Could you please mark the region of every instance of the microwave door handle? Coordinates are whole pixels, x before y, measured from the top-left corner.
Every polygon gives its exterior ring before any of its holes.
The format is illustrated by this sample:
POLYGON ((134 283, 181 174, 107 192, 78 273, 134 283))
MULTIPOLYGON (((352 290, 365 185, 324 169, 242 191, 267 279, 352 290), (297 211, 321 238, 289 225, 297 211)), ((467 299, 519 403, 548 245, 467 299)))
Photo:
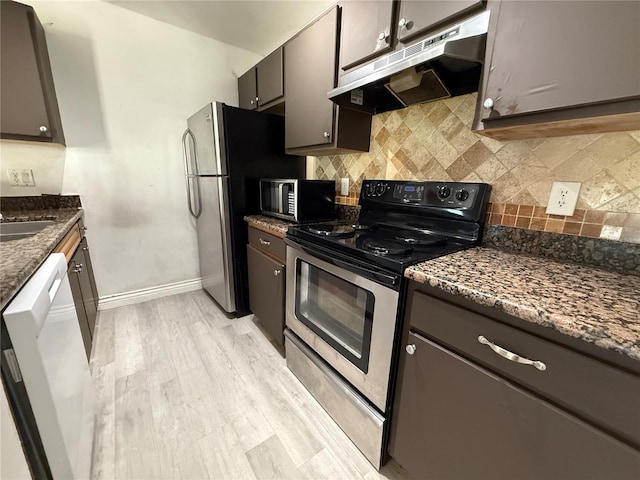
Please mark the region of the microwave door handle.
POLYGON ((284 214, 283 203, 283 190, 284 184, 279 182, 278 186, 277 207, 277 212, 281 214, 284 214))

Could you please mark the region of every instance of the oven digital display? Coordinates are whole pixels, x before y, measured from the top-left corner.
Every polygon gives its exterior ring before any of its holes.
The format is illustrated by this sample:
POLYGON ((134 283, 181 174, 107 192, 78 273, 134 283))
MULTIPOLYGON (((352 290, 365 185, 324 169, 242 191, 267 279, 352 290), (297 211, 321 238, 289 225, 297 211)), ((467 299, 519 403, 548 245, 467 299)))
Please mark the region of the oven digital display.
POLYGON ((424 197, 424 186, 420 185, 408 185, 396 185, 394 191, 393 197, 404 202, 416 202, 421 201, 424 197))

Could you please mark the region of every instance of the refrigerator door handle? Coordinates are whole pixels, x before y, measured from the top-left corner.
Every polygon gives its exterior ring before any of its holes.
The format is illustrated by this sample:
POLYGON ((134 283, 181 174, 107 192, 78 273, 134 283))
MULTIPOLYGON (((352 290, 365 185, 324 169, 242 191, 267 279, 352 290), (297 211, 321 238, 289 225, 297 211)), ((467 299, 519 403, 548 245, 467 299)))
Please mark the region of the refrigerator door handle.
POLYGON ((185 176, 187 191, 187 198, 188 208, 191 214, 194 218, 198 218, 201 212, 201 204, 199 188, 199 184, 197 176, 189 172, 189 158, 187 148, 187 140, 188 135, 191 139, 195 148, 195 139, 188 127, 183 134, 182 141, 184 164, 185 176), (197 211, 194 211, 192 203, 192 198, 197 199, 197 211), (191 179, 195 179, 195 187, 193 194, 191 190, 191 179))

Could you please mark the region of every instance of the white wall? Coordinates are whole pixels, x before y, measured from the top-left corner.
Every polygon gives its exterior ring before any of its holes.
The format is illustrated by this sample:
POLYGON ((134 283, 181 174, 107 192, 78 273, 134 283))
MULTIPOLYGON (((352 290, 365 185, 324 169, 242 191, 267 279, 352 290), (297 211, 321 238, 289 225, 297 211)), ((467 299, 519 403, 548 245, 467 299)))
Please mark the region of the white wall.
POLYGON ((258 55, 151 19, 107 3, 98 1, 25 1, 33 6, 45 28, 55 84, 67 143, 62 194, 81 194, 98 289, 101 297, 198 278, 196 231, 187 211, 180 139, 188 117, 210 101, 218 100, 237 106, 237 75, 261 59, 258 55))
POLYGON ((56 194, 61 193, 65 160, 65 148, 60 145, 45 144, 37 142, 29 142, 1 139, 0 144, 0 195, 7 196, 28 196, 46 194, 56 194), (6 169, 32 169, 35 186, 15 186, 9 185, 9 176, 6 169))

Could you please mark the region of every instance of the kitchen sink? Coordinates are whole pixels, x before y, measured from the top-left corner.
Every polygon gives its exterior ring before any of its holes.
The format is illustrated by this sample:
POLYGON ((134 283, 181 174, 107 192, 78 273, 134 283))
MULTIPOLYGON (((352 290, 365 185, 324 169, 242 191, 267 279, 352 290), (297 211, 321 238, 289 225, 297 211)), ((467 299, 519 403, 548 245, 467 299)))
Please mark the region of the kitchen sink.
POLYGON ((32 236, 36 234, 48 226, 53 224, 55 222, 47 220, 47 221, 12 222, 0 223, 0 242, 23 239, 32 236))

